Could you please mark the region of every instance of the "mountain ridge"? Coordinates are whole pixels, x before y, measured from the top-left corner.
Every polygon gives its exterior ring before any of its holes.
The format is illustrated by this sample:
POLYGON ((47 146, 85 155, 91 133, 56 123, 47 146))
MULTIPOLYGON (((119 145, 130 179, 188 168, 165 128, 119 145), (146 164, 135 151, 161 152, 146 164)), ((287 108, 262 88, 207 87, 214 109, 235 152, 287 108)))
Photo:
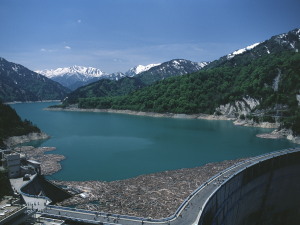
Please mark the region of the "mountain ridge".
POLYGON ((126 76, 132 77, 137 75, 143 72, 145 72, 149 70, 153 67, 161 65, 161 63, 157 63, 155 64, 149 64, 145 66, 143 65, 138 65, 130 69, 126 72, 125 73, 126 76))
POLYGON ((0 98, 3 102, 20 101, 31 101, 54 100, 61 100, 65 97, 69 90, 58 83, 46 77, 32 71, 22 65, 7 61, 7 60, 1 57, 0 58, 0 98))
POLYGON ((103 79, 92 83, 85 86, 80 87, 69 94, 67 99, 68 104, 72 104, 78 101, 79 98, 92 97, 99 97, 110 96, 125 95, 161 80, 174 76, 181 76, 186 74, 190 72, 195 72, 201 69, 209 63, 205 63, 207 62, 199 63, 193 62, 189 60, 179 59, 174 59, 158 65, 152 67, 145 71, 141 72, 135 76, 129 77, 122 77, 116 80, 110 80, 103 79))
POLYGON ((69 67, 65 67, 54 69, 37 70, 36 72, 49 78, 55 81, 72 90, 74 90, 80 87, 84 86, 102 79, 117 80, 126 77, 133 77, 143 72, 147 71, 153 67, 160 65, 160 64, 149 64, 145 66, 143 65, 139 65, 129 69, 126 73, 120 72, 107 73, 97 68, 91 67, 77 66, 77 65, 69 67))
POLYGON ((232 66, 239 64, 248 62, 259 57, 273 53, 279 53, 283 51, 290 51, 299 52, 300 48, 300 42, 299 44, 300 36, 300 27, 287 32, 277 35, 272 36, 271 38, 261 42, 256 43, 244 48, 235 51, 231 53, 221 57, 218 59, 213 61, 204 68, 208 69, 224 65, 225 64, 229 64, 232 66), (241 58, 245 58, 244 60, 240 60, 241 58))
MULTIPOLYGON (((34 71, 49 78, 53 80, 74 91, 76 89, 80 87, 84 86, 102 79, 118 80, 127 77, 133 77, 144 74, 150 70, 154 70, 162 64, 166 65, 166 63, 174 61, 174 62, 177 60, 171 60, 163 63, 149 64, 145 66, 143 65, 138 65, 129 69, 125 72, 120 72, 108 73, 104 72, 100 69, 92 67, 76 66, 69 67, 65 67, 54 69, 39 70, 34 71)), ((195 71, 199 69, 208 64, 207 62, 203 62, 199 63, 193 62, 193 66, 200 67, 189 71, 195 71)), ((186 72, 182 72, 181 70, 180 75, 188 73, 186 72)), ((186 60, 190 62, 192 61, 186 60)))
POLYGON ((70 67, 66 67, 54 69, 47 70, 49 69, 41 70, 34 71, 49 78, 53 78, 54 77, 63 75, 68 74, 83 74, 87 76, 85 77, 100 77, 104 75, 106 75, 106 73, 97 68, 80 66, 75 65, 70 67))
POLYGON ((174 59, 169 61, 159 64, 161 65, 155 66, 153 67, 148 70, 138 74, 135 76, 138 78, 147 85, 149 85, 157 81, 165 79, 171 77, 176 76, 180 76, 195 72, 200 70, 209 64, 209 62, 203 62, 199 63, 184 59, 174 59))

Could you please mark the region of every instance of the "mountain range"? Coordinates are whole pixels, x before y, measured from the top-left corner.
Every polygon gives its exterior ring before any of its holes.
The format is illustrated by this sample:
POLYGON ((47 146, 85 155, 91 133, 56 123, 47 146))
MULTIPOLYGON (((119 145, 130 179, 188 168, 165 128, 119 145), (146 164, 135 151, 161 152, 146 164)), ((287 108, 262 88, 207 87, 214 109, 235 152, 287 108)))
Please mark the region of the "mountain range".
MULTIPOLYGON (((180 60, 172 60, 168 62, 155 64, 150 64, 145 66, 141 65, 136 66, 130 69, 126 73, 118 72, 109 74, 99 69, 91 67, 75 66, 70 67, 53 69, 49 70, 39 70, 35 72, 45 76, 55 81, 72 90, 74 90, 82 86, 84 86, 99 80, 105 79, 114 80, 118 80, 125 77, 134 77, 149 71, 148 75, 144 74, 145 80, 147 75, 156 76, 160 76, 166 78, 170 76, 177 75, 181 75, 196 71, 208 64, 204 62, 202 63, 197 63, 186 60, 180 60)), ((150 78, 153 79, 161 79, 158 77, 156 78, 150 78)))
POLYGON ((186 74, 198 71, 208 64, 207 62, 199 63, 193 62, 188 60, 180 59, 176 59, 163 63, 154 65, 154 64, 149 65, 144 67, 140 66, 134 68, 130 70, 130 76, 124 76, 119 79, 102 79, 96 82, 80 87, 68 95, 67 101, 69 105, 77 102, 79 98, 101 97, 108 96, 113 96, 124 95, 152 84, 158 81, 163 80, 170 77, 186 75, 186 74))
MULTIPOLYGON (((175 75, 181 75, 195 72, 210 64, 206 62, 197 63, 187 60, 179 59, 177 60, 172 60, 167 62, 147 65, 146 66, 140 65, 134 67, 125 72, 106 73, 99 69, 91 67, 76 66, 46 70, 34 71, 45 76, 55 81, 72 90, 74 90, 78 88, 103 79, 116 80, 116 81, 125 77, 132 77, 139 76, 142 81, 147 84, 151 84, 154 81, 163 79, 175 75)), ((295 48, 295 41, 293 36, 286 34, 273 36, 271 39, 261 43, 256 43, 241 49, 235 51, 214 61, 208 68, 213 68, 232 59, 237 56, 251 51, 252 57, 273 53, 277 51, 281 51, 283 46, 285 49, 295 48), (276 49, 276 44, 273 43, 281 43, 281 48, 276 49)))
POLYGON ((109 79, 113 78, 107 74, 99 69, 91 67, 76 66, 61 68, 46 70, 42 70, 34 71, 51 79, 72 90, 74 90, 79 87, 91 83, 100 79, 109 79))
POLYGON ((44 70, 34 72, 23 66, 6 60, 0 57, 0 100, 4 102, 21 101, 62 100, 70 91, 82 86, 89 88, 88 84, 92 83, 92 88, 100 79, 101 83, 106 86, 109 90, 119 89, 105 94, 106 95, 125 94, 142 87, 146 85, 141 80, 149 79, 154 81, 166 78, 170 76, 182 75, 192 71, 197 71, 208 63, 197 64, 187 60, 172 60, 168 62, 160 64, 152 64, 145 66, 139 65, 129 70, 125 73, 119 72, 108 74, 96 68, 90 67, 75 66, 67 68, 60 68, 53 70, 44 70), (135 81, 128 79, 139 76, 140 81, 135 81), (109 84, 110 83, 116 84, 115 88, 109 84), (151 78, 146 76, 151 76, 151 78))

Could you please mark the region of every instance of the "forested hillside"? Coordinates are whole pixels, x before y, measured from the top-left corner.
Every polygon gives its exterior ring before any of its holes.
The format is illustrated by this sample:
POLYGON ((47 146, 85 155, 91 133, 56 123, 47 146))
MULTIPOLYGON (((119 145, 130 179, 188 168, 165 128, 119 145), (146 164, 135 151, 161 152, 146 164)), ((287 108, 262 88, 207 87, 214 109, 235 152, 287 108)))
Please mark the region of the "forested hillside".
POLYGON ((79 88, 68 95, 66 102, 69 104, 73 104, 78 102, 79 98, 88 98, 97 96, 98 97, 113 96, 117 96, 129 94, 131 92, 140 88, 145 87, 145 84, 140 81, 140 79, 126 77, 117 81, 113 80, 105 79, 98 81, 86 86, 79 88))
MULTIPOLYGON (((99 89, 95 88, 91 95, 89 89, 79 94, 75 98, 71 98, 72 103, 78 103, 79 108, 120 109, 128 109, 138 111, 147 111, 165 113, 184 113, 188 114, 203 113, 229 116, 234 118, 251 119, 257 122, 267 121, 272 122, 279 122, 282 126, 293 129, 295 133, 300 134, 300 52, 300 29, 296 29, 287 33, 274 36, 268 40, 236 51, 212 62, 197 72, 182 76, 165 78, 150 85, 135 90, 129 88, 127 93, 95 95, 94 93, 103 89, 103 86, 99 89)), ((152 79, 142 76, 137 78, 152 79)), ((106 89, 111 91, 109 84, 106 89)), ((63 104, 68 105, 69 101, 63 104)))
POLYGON ((138 111, 167 112, 174 113, 185 113, 189 114, 198 113, 206 113, 210 114, 217 113, 216 108, 227 103, 233 103, 236 101, 242 101, 244 97, 250 97, 259 101, 260 105, 255 108, 252 115, 242 115, 250 117, 262 111, 266 120, 272 120, 280 107, 280 116, 283 123, 288 127, 293 127, 295 132, 300 133, 300 112, 297 97, 300 93, 300 53, 287 52, 272 54, 249 61, 234 67, 228 64, 184 76, 171 78, 162 81, 150 86, 137 91, 126 96, 122 96, 95 98, 83 98, 79 100, 79 108, 97 108, 128 109, 138 111))
POLYGON ((23 101, 31 101, 54 100, 61 100, 65 97, 69 90, 58 83, 51 80, 43 76, 32 71, 21 65, 10 62, 0 57, 0 99, 2 102, 23 101))
POLYGON ((28 134, 32 132, 40 132, 40 129, 33 125, 30 121, 26 120, 22 121, 20 117, 17 115, 16 111, 9 106, 4 104, 0 103, 0 148, 4 148, 5 147, 3 141, 7 138, 13 136, 19 136, 28 134))
POLYGON ((98 81, 88 85, 81 87, 69 94, 67 100, 64 102, 67 104, 72 104, 77 103, 79 98, 83 98, 111 96, 116 96, 125 95, 130 93, 134 91, 152 84, 156 82, 170 77, 179 76, 198 71, 209 63, 202 62, 204 63, 198 63, 187 60, 181 59, 175 59, 152 67, 150 69, 135 75, 132 77, 126 77, 116 80, 107 79, 98 81))

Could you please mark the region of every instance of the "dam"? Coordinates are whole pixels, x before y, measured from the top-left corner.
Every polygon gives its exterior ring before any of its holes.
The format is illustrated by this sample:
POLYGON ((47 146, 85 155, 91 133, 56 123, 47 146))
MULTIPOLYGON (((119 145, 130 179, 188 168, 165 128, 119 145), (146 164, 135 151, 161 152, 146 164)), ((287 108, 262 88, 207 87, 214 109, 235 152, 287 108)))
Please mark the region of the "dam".
POLYGON ((63 207, 53 206, 49 205, 39 212, 42 216, 52 218, 61 219, 71 223, 90 224, 101 224, 136 225, 140 224, 175 225, 238 225, 242 224, 249 225, 255 225, 259 224, 270 225, 279 225, 284 224, 295 225, 300 223, 300 148, 295 148, 270 153, 254 157, 234 165, 226 169, 213 177, 196 189, 181 205, 173 215, 167 218, 158 219, 144 218, 99 212, 63 207))

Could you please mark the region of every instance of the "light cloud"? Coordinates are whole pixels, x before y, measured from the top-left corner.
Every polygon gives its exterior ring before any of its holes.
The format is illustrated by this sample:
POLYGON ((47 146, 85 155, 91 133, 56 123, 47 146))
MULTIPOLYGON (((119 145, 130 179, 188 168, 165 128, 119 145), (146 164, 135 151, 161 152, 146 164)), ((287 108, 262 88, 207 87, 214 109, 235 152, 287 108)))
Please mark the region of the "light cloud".
POLYGON ((57 51, 53 49, 50 49, 42 48, 41 47, 40 52, 46 52, 51 53, 57 51))
POLYGON ((82 23, 82 21, 83 20, 79 19, 78 18, 77 23, 81 24, 79 23, 82 23))
POLYGON ((71 48, 72 47, 68 46, 63 47, 68 50, 71 50, 71 48))

